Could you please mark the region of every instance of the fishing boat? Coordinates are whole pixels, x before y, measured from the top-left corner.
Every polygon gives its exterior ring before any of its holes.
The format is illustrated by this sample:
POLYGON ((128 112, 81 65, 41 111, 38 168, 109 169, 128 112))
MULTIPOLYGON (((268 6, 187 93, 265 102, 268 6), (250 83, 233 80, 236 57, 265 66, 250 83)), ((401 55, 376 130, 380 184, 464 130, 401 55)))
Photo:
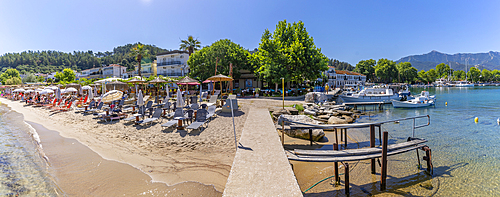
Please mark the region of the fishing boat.
POLYGON ((396 93, 394 93, 392 89, 389 89, 384 86, 377 86, 379 87, 366 88, 356 93, 349 95, 340 95, 341 99, 345 102, 379 102, 390 103, 392 99, 393 100, 401 100, 401 97, 396 93))
POLYGON ((425 91, 422 91, 420 95, 421 96, 419 96, 407 101, 404 101, 392 100, 392 103, 394 108, 415 108, 431 106, 435 104, 435 96, 429 96, 429 92, 425 91))

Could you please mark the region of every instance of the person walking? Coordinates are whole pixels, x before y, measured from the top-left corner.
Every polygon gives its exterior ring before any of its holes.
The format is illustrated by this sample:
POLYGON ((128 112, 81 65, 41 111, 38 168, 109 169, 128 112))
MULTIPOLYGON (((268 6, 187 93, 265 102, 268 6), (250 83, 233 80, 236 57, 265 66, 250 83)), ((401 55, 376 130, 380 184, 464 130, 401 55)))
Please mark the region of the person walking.
POLYGON ((326 94, 328 94, 329 88, 328 82, 327 84, 326 82, 325 88, 326 94))

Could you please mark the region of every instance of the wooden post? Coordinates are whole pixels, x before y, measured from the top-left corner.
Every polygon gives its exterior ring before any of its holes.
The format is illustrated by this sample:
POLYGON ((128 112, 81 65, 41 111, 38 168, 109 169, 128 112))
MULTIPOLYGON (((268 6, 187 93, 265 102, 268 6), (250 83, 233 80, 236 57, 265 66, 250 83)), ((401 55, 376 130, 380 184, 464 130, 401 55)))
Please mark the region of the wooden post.
MULTIPOLYGON (((335 178, 334 185, 338 185, 340 183, 340 179, 338 169, 338 162, 334 162, 334 172, 335 178)), ((333 149, 334 151, 338 151, 338 144, 336 143, 333 144, 333 149)))
POLYGON ((349 192, 349 166, 347 162, 345 164, 344 162, 345 172, 345 194, 347 194, 348 196, 349 192))
POLYGON ((312 130, 313 129, 309 129, 309 134, 310 146, 314 145, 313 144, 312 130))
MULTIPOLYGON (((375 147, 375 125, 370 125, 370 146, 371 148, 375 147)), ((376 173, 375 166, 375 159, 371 159, 371 173, 374 174, 376 173)))
POLYGON ((343 129, 340 129, 340 135, 341 133, 340 139, 342 143, 343 140, 343 129))
MULTIPOLYGON (((338 145, 338 137, 337 128, 334 128, 335 134, 335 140, 336 142, 334 143, 338 145)), ((337 146, 337 148, 338 148, 338 147, 337 146)))
POLYGON ((382 191, 386 189, 387 168, 387 159, 388 133, 386 130, 384 133, 383 131, 383 135, 382 152, 382 156, 381 175, 381 185, 380 187, 382 191))
POLYGON ((347 132, 347 128, 344 128, 344 134, 345 140, 344 141, 345 149, 347 149, 347 137, 348 139, 347 132))
POLYGON ((381 125, 378 125, 379 135, 379 141, 380 145, 382 145, 382 141, 381 132, 381 125))

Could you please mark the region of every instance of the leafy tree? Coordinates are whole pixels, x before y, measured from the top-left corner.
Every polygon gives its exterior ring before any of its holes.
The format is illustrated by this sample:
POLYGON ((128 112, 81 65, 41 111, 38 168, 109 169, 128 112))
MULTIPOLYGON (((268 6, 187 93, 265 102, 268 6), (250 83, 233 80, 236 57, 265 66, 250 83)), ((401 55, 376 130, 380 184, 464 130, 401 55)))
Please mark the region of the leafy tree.
POLYGON ((3 84, 11 85, 16 84, 21 84, 22 82, 20 76, 20 74, 18 70, 16 69, 14 69, 10 68, 12 69, 7 69, 5 72, 0 75, 0 80, 1 80, 3 84), (19 83, 15 83, 13 82, 18 82, 17 79, 13 81, 12 80, 9 82, 10 84, 7 83, 7 79, 8 80, 14 78, 18 78, 21 82, 19 83))
POLYGON ((410 62, 400 62, 402 63, 398 63, 396 66, 398 73, 398 81, 401 82, 405 82, 410 83, 414 82, 417 77, 418 73, 417 75, 418 70, 412 66, 410 62))
POLYGON ((22 84, 22 81, 20 77, 13 77, 11 78, 6 80, 4 84, 7 85, 17 85, 22 84))
POLYGON ((431 83, 435 81, 436 81, 436 80, 439 76, 437 72, 435 71, 437 70, 431 69, 430 70, 426 72, 427 76, 427 81, 431 83))
POLYGON ((48 78, 47 81, 47 83, 52 83, 53 81, 53 79, 52 78, 48 78))
MULTIPOLYGON (((300 82, 304 80, 314 80, 321 76, 319 75, 328 69, 327 63, 328 59, 322 54, 320 49, 315 46, 313 39, 306 30, 302 21, 293 24, 289 23, 285 20, 278 23, 273 34, 267 29, 263 33, 260 44, 257 52, 252 54, 252 62, 256 69, 254 72, 268 82, 277 83, 281 82, 280 78, 284 78, 286 82, 295 81, 300 82)), ((289 87, 289 82, 287 86, 289 87)))
POLYGON ((386 83, 388 83, 392 81, 393 79, 397 79, 398 72, 396 68, 396 64, 394 61, 386 59, 380 59, 377 61, 377 65, 375 67, 375 72, 376 76, 386 83))
POLYGON ((427 77, 427 73, 423 70, 422 70, 417 73, 417 77, 420 82, 427 83, 428 81, 427 77))
POLYGON ((132 48, 130 52, 130 56, 135 57, 138 62, 138 75, 141 76, 141 62, 142 58, 146 58, 149 57, 149 51, 143 47, 145 46, 139 43, 135 46, 137 47, 132 48))
POLYGON ((212 45, 203 48, 197 52, 192 54, 189 58, 187 63, 190 67, 190 71, 189 76, 193 78, 197 78, 200 80, 204 80, 214 75, 214 74, 220 74, 229 75, 230 67, 231 62, 233 66, 233 77, 238 78, 240 75, 239 70, 242 69, 253 71, 253 69, 249 63, 249 59, 250 53, 239 45, 227 39, 215 41, 212 45), (217 70, 216 68, 216 62, 217 64, 217 70), (218 73, 215 73, 216 69, 218 73))
POLYGON ((473 82, 478 82, 480 79, 481 71, 477 68, 473 67, 472 66, 467 74, 468 78, 468 80, 471 80, 473 82))
POLYGON ((42 76, 38 75, 37 77, 36 75, 37 82, 41 82, 45 81, 45 78, 42 76))
POLYGON ((328 62, 328 66, 332 66, 335 67, 336 70, 342 70, 353 71, 355 68, 353 66, 346 62, 340 62, 339 60, 335 59, 329 59, 328 62))
POLYGON ((68 69, 64 69, 63 72, 55 72, 57 73, 53 76, 59 81, 65 83, 71 82, 75 80, 75 72, 74 74, 73 70, 66 68, 68 69))
POLYGON ((182 40, 181 39, 180 50, 184 50, 188 51, 189 56, 200 48, 200 46, 201 42, 196 39, 193 38, 193 36, 189 35, 187 40, 182 40))
POLYGON ((453 72, 454 80, 464 80, 465 78, 465 71, 459 70, 453 72))
POLYGON ((363 60, 359 62, 356 65, 354 72, 357 72, 367 76, 367 80, 372 79, 370 80, 374 80, 375 74, 374 76, 375 70, 376 61, 372 59, 368 59, 370 60, 363 60))
POLYGON ((22 81, 24 83, 30 82, 33 83, 38 81, 36 76, 34 74, 30 73, 31 74, 27 74, 26 77, 23 78, 22 81))
POLYGON ((481 75, 480 80, 484 82, 488 82, 492 80, 492 75, 490 71, 486 69, 483 69, 481 73, 481 75))
POLYGON ((500 71, 495 69, 496 70, 494 70, 491 72, 492 76, 492 81, 499 81, 500 79, 500 71))

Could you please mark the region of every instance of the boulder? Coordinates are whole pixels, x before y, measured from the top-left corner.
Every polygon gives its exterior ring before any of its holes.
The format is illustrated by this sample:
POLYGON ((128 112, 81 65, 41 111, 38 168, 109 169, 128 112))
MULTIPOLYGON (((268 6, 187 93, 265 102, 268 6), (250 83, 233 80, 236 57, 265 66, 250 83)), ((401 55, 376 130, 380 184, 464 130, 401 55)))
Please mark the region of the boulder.
POLYGON ((324 102, 327 100, 327 96, 323 93, 319 92, 310 92, 305 95, 305 102, 309 103, 313 103, 324 102))
POLYGON ((316 112, 310 109, 305 109, 304 112, 304 114, 316 116, 316 112))
MULTIPOLYGON (((295 122, 299 122, 313 124, 319 124, 319 122, 308 117, 309 116, 303 115, 283 115, 278 119, 278 123, 280 126, 283 119, 295 122)), ((309 140, 309 129, 287 129, 289 130, 285 130, 285 135, 286 134, 291 137, 300 138, 309 140)), ((313 129, 312 132, 313 141, 319 141, 325 134, 323 130, 321 129, 313 129)), ((289 125, 290 123, 285 122, 285 125, 289 125)))
POLYGON ((317 117, 317 118, 324 119, 328 120, 330 117, 330 115, 320 115, 318 116, 317 117))
POLYGON ((291 113, 286 109, 279 109, 277 110, 272 113, 274 120, 278 119, 279 116, 284 114, 285 115, 290 115, 291 113))
POLYGON ((354 119, 350 116, 343 115, 342 118, 348 122, 349 123, 353 123, 354 121, 354 119))
POLYGON ((335 116, 331 116, 328 120, 328 124, 348 124, 348 121, 335 116))
POLYGON ((335 111, 341 115, 345 115, 350 116, 354 113, 352 112, 339 110, 335 111))

